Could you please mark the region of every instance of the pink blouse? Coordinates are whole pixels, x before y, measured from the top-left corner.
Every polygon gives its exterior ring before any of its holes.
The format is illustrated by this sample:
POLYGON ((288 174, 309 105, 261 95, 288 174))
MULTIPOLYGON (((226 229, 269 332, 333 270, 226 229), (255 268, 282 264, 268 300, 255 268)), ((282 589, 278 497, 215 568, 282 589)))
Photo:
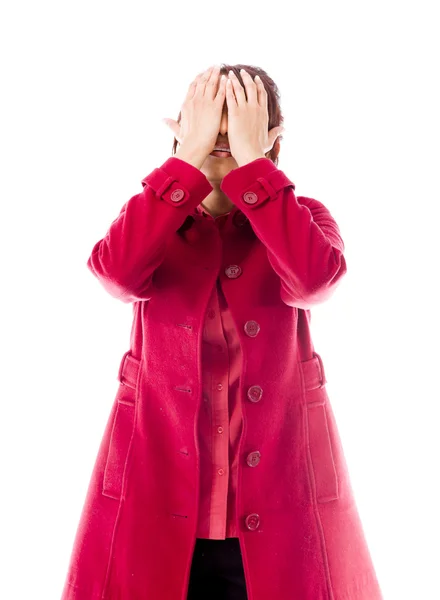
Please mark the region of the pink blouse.
MULTIPOLYGON (((238 449, 242 427, 242 415, 241 400, 239 396, 239 382, 242 360, 240 342, 218 279, 217 284, 213 290, 207 310, 207 314, 204 326, 202 349, 203 398, 198 421, 198 435, 200 454, 200 498, 197 533, 197 538, 225 539, 227 537, 238 537, 236 523, 235 504, 239 458, 238 449)), ((216 225, 220 228, 224 225, 229 213, 214 218, 216 225)), ((210 214, 206 213, 208 218, 214 219, 210 214)), ((197 208, 204 213, 203 207, 197 208)))

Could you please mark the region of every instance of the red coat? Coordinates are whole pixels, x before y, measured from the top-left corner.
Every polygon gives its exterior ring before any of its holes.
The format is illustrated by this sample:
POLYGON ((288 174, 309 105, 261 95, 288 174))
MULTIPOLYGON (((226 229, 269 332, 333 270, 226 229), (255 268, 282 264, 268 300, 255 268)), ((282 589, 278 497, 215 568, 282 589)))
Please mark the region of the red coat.
POLYGON ((236 514, 249 600, 378 600, 382 597, 354 499, 340 438, 327 392, 323 365, 310 336, 310 308, 329 299, 345 274, 344 246, 337 224, 321 201, 296 195, 294 183, 268 159, 260 158, 226 174, 220 187, 235 205, 226 224, 229 242, 223 243, 196 208, 213 189, 202 171, 173 156, 143 180, 144 190, 128 200, 102 240, 96 243, 87 264, 109 294, 132 305, 134 315, 130 349, 123 355, 118 376, 120 383, 97 456, 73 548, 62 600, 186 600, 196 534, 199 491, 199 455, 195 432, 197 412, 202 400, 201 344, 206 308, 218 277, 242 343, 243 365, 240 379, 244 425, 241 439, 236 514), (245 458, 256 449, 261 453, 258 466, 250 466, 245 458))

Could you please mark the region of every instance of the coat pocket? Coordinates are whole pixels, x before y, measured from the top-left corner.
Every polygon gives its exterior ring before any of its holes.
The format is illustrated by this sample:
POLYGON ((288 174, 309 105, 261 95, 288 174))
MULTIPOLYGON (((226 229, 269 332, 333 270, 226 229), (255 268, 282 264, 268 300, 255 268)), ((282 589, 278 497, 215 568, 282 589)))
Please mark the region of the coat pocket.
POLYGON ((123 355, 118 374, 119 385, 115 400, 116 404, 103 477, 102 494, 117 500, 121 498, 128 457, 134 431, 138 384, 138 377, 140 361, 131 355, 130 350, 123 355))
POLYGON ((311 465, 311 473, 317 501, 323 503, 338 499, 339 495, 338 484, 338 478, 327 414, 329 399, 325 385, 326 381, 321 357, 315 352, 312 359, 300 363, 302 368, 303 375, 307 428, 306 437, 311 465))

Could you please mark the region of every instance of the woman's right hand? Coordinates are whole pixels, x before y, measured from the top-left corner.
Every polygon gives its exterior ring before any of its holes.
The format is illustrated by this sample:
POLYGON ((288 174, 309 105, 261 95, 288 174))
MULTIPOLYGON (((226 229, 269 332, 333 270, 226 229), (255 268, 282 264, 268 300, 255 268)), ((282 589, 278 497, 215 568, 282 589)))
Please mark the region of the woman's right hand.
POLYGON ((223 74, 216 94, 218 84, 220 67, 216 65, 200 73, 189 86, 188 92, 181 109, 181 119, 180 124, 174 120, 168 118, 162 119, 172 131, 180 145, 185 144, 206 152, 208 156, 215 146, 218 137, 222 113, 226 95, 226 83, 227 79, 223 74))

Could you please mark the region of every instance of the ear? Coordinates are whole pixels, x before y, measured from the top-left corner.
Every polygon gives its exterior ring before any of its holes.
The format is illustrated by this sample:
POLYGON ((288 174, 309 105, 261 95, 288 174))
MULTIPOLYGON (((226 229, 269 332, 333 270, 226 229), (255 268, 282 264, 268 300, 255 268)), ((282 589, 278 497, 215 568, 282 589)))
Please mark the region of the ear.
POLYGON ((281 126, 277 126, 269 131, 268 134, 269 144, 271 149, 273 147, 278 137, 279 136, 284 132, 284 128, 281 126))
POLYGON ((278 157, 279 156, 280 148, 281 147, 279 138, 277 137, 274 144, 273 145, 272 149, 266 154, 266 157, 270 159, 274 159, 278 157), (272 156, 269 155, 272 154, 272 156))

